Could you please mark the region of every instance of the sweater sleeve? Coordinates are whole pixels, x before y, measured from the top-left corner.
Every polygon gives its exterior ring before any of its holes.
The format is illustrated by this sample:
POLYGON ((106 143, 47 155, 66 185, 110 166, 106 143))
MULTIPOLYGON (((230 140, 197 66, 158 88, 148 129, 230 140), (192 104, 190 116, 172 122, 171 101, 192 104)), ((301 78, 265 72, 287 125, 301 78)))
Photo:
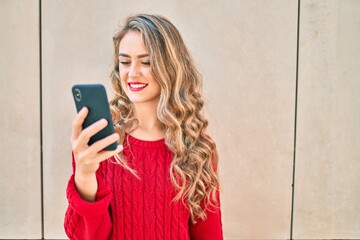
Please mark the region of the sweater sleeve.
POLYGON ((106 240, 110 237, 112 229, 112 223, 109 211, 109 206, 112 196, 111 192, 106 186, 102 179, 97 174, 98 189, 95 202, 89 202, 82 199, 75 186, 74 173, 68 182, 67 191, 68 207, 65 215, 64 226, 67 236, 72 240, 106 240))
MULTIPOLYGON (((211 205, 207 211, 206 212, 207 216, 206 220, 196 219, 198 221, 194 224, 190 222, 189 225, 190 239, 193 240, 209 240, 207 239, 216 240, 223 240, 222 222, 221 217, 220 201, 219 192, 217 195, 218 201, 217 205, 219 206, 217 207, 211 207, 211 205)), ((201 205, 202 205, 203 208, 203 202, 201 205)))

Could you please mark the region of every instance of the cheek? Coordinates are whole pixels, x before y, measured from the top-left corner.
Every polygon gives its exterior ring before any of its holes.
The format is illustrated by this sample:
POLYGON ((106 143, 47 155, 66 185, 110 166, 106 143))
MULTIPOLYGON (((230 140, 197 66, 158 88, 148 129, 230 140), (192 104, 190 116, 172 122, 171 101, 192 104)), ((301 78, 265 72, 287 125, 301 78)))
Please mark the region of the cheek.
POLYGON ((126 75, 124 75, 119 69, 119 73, 120 83, 121 87, 124 89, 126 78, 125 80, 126 75))
POLYGON ((126 80, 127 75, 125 69, 124 69, 120 67, 119 70, 119 75, 121 83, 123 84, 126 80))
POLYGON ((149 68, 147 70, 146 68, 143 72, 143 75, 147 77, 146 78, 153 82, 155 81, 156 83, 156 81, 153 74, 152 70, 149 68))
POLYGON ((155 87, 155 91, 159 94, 161 93, 161 87, 159 83, 154 79, 153 80, 155 84, 154 83, 155 87))
POLYGON ((119 75, 122 79, 126 74, 126 72, 124 68, 120 66, 118 70, 119 70, 119 75))

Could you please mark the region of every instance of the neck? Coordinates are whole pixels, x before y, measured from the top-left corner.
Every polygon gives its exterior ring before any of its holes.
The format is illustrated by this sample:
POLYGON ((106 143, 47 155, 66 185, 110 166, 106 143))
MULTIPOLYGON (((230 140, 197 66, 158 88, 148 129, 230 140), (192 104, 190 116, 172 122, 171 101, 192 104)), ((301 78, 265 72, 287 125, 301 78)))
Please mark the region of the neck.
POLYGON ((134 103, 134 115, 138 122, 138 127, 130 134, 133 136, 140 139, 145 140, 149 140, 149 141, 161 139, 165 137, 165 132, 164 125, 160 121, 157 116, 157 108, 158 102, 147 102, 145 103, 134 103))

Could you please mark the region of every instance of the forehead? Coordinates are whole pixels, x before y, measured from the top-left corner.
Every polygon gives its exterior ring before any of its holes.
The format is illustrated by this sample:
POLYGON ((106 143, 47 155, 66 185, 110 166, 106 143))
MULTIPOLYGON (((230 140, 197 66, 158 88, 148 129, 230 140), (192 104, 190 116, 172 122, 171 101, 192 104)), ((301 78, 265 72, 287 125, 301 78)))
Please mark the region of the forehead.
POLYGON ((119 53, 125 53, 129 55, 136 55, 140 54, 149 53, 148 52, 142 39, 142 35, 140 32, 136 31, 128 31, 121 40, 119 46, 119 53))

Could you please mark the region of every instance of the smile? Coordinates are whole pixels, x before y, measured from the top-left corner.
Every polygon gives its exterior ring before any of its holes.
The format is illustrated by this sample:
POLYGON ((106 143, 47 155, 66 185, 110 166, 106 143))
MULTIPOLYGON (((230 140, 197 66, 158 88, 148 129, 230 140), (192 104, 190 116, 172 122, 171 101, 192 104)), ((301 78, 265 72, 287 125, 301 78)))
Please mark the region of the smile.
POLYGON ((130 82, 132 83, 128 83, 129 89, 132 91, 140 91, 144 89, 148 84, 137 82, 130 82))

